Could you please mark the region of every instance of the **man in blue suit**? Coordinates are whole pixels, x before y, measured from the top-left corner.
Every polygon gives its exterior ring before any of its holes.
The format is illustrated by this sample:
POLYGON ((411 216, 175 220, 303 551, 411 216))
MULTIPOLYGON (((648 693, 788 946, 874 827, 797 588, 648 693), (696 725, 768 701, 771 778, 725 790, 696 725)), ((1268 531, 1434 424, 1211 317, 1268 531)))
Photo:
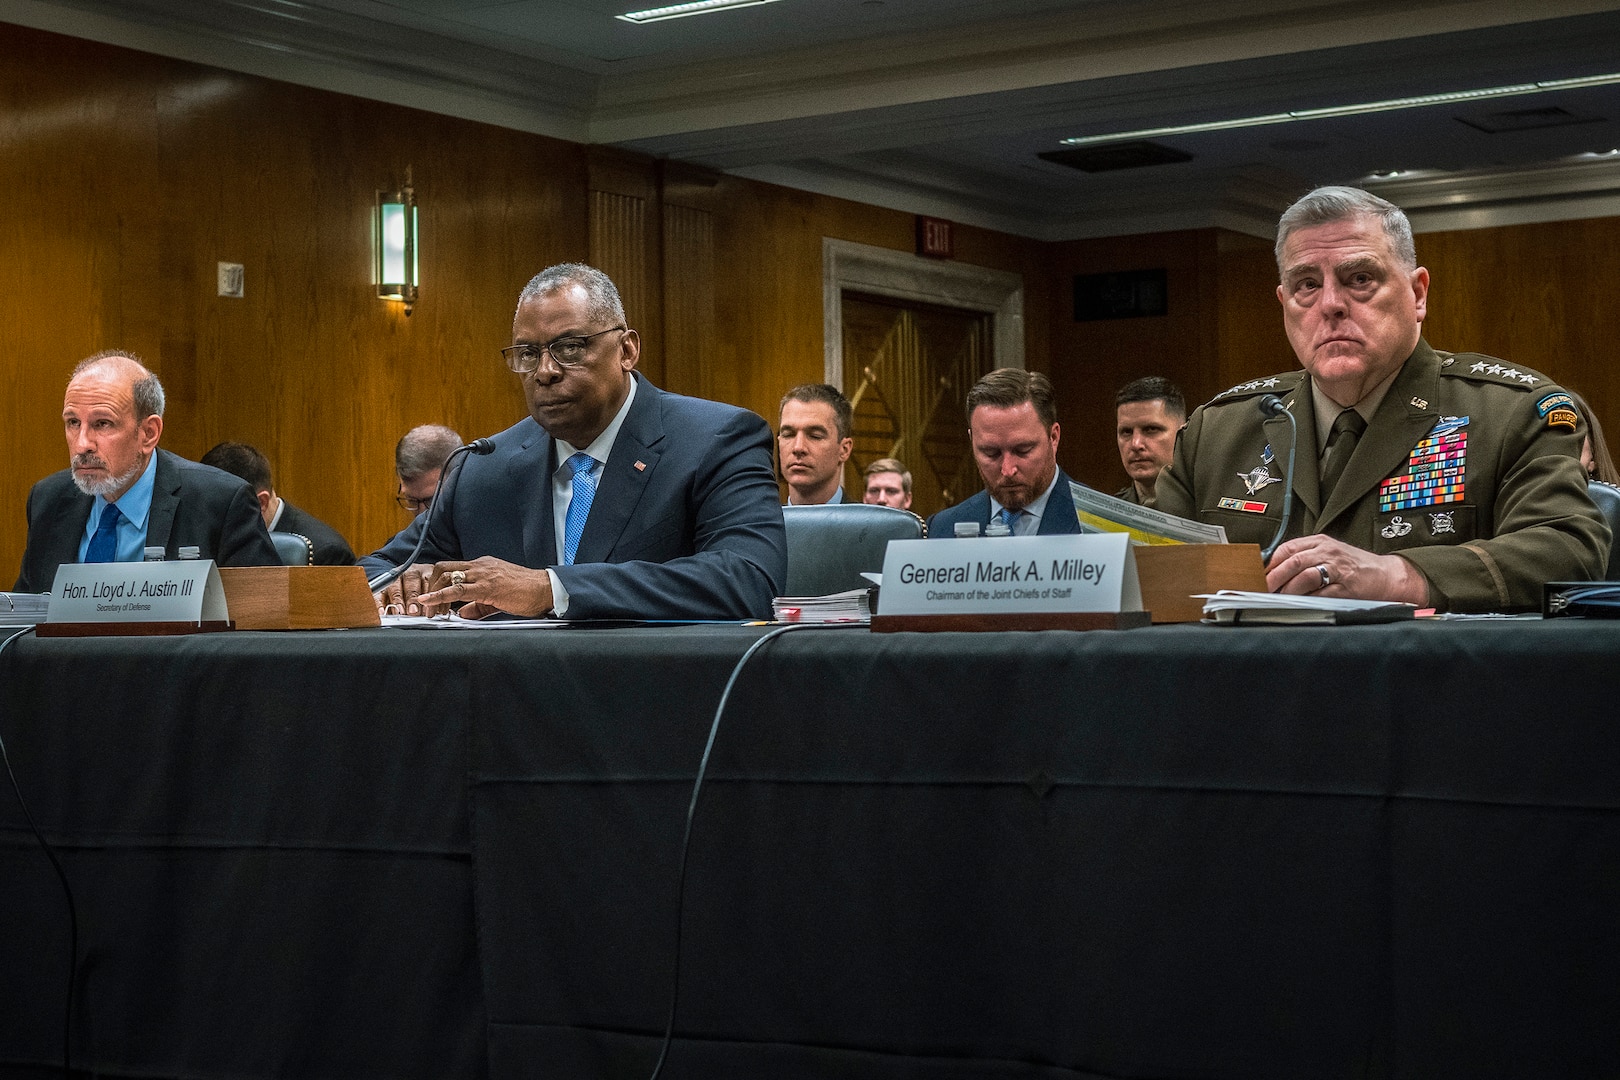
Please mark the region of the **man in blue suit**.
POLYGON ((61 564, 96 562, 140 562, 150 548, 162 549, 165 560, 186 556, 216 561, 221 566, 275 565, 280 563, 250 488, 238 478, 158 449, 164 425, 165 395, 158 377, 125 350, 105 350, 82 361, 73 372, 64 397, 63 420, 71 467, 36 482, 27 500, 28 535, 16 592, 49 592, 61 564))
POLYGON ((413 568, 383 597, 412 613, 434 613, 460 602, 463 616, 480 617, 494 612, 575 619, 738 619, 770 616, 772 598, 786 585, 785 531, 771 461, 771 434, 763 418, 740 408, 663 392, 634 371, 640 353, 637 332, 628 328, 618 291, 607 276, 589 266, 563 263, 532 278, 520 295, 506 362, 521 377, 531 416, 492 438, 495 448, 488 456, 469 456, 447 472, 432 514, 423 514, 379 551, 361 561, 370 576, 404 562, 425 528, 424 568, 413 568))
POLYGON ((972 523, 978 536, 993 519, 1007 523, 1013 535, 1055 535, 1081 532, 1067 474, 1056 465, 1060 433, 1051 383, 1044 374, 1003 367, 987 374, 968 392, 966 405, 971 445, 986 490, 929 518, 928 535, 930 539, 955 538, 957 523, 972 523))

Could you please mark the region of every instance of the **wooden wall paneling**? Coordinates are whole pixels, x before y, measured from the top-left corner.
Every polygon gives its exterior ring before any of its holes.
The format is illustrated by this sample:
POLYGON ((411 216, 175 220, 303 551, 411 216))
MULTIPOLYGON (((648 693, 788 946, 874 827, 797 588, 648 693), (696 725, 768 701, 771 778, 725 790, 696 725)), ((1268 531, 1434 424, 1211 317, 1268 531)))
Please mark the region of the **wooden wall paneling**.
POLYGON ((1620 368, 1615 361, 1620 350, 1608 316, 1620 287, 1620 217, 1517 225, 1491 229, 1418 234, 1416 238, 1418 261, 1432 272, 1425 336, 1436 348, 1487 353, 1535 369, 1579 391, 1588 400, 1605 430, 1612 454, 1620 437, 1620 368))
MULTIPOLYGON (((732 177, 720 177, 708 198, 715 218, 717 341, 711 365, 713 396, 757 411, 775 426, 781 394, 794 385, 823 381, 822 238, 829 237, 910 252, 914 249, 915 218, 911 214, 732 177)), ((1048 344, 1044 317, 1048 288, 1043 243, 957 225, 957 261, 1020 273, 1025 281, 1026 361, 1034 368, 1046 367, 1048 344)))
POLYGON ((663 212, 664 235, 663 256, 665 387, 675 392, 708 398, 712 397, 711 358, 716 333, 715 314, 715 244, 713 215, 707 211, 679 205, 665 205, 663 212))
POLYGON ((1217 284, 1219 272, 1215 229, 1078 241, 1054 245, 1050 312, 1053 357, 1051 369, 1062 430, 1058 459, 1074 478, 1109 492, 1119 490, 1128 480, 1116 450, 1113 396, 1125 383, 1145 375, 1167 376, 1194 397, 1217 381, 1217 284), (1075 275, 1156 268, 1167 270, 1167 314, 1163 316, 1076 322, 1073 316, 1073 279, 1075 275))
POLYGON ((521 391, 494 351, 508 342, 513 305, 520 286, 543 265, 587 258, 585 148, 544 138, 1 25, 0 175, 11 181, 0 233, 0 371, 18 402, 0 493, 16 515, 0 541, 5 564, 16 566, 24 542, 21 508, 29 483, 64 464, 58 413, 60 388, 74 361, 112 343, 139 352, 159 372, 170 394, 164 446, 193 458, 226 437, 253 442, 272 459, 282 493, 343 531, 358 550, 371 550, 409 520, 393 503, 392 446, 404 429, 440 421, 471 437, 501 430, 525 415, 521 391), (412 316, 377 298, 371 283, 370 218, 376 190, 398 183, 412 165, 421 206, 423 295, 412 316), (247 295, 241 300, 216 296, 218 261, 244 263, 247 295))
POLYGON ((1253 378, 1292 370, 1300 366, 1283 329, 1282 309, 1276 297, 1278 277, 1272 245, 1269 241, 1220 229, 1217 236, 1218 282, 1217 292, 1218 330, 1217 365, 1211 377, 1197 385, 1183 385, 1191 408, 1206 401, 1216 393, 1253 378))
POLYGON ((0 181, 6 196, 0 211, 0 377, 10 407, 8 423, 0 426, 0 502, 7 527, 0 529, 0 574, 9 588, 20 562, 26 536, 25 500, 31 484, 69 464, 61 420, 62 394, 72 367, 87 355, 112 344, 155 358, 160 351, 156 323, 159 305, 151 287, 157 223, 144 193, 152 189, 159 169, 153 103, 143 77, 144 59, 134 54, 14 26, 0 25, 0 181))
POLYGON ((663 237, 657 163, 649 157, 604 147, 588 148, 590 263, 609 275, 618 287, 630 327, 637 330, 642 344, 638 369, 658 386, 665 382, 665 355, 661 245, 663 237))
POLYGON ((233 107, 206 117, 176 117, 181 142, 207 187, 176 192, 175 200, 201 208, 189 258, 197 269, 199 403, 205 437, 190 452, 199 453, 223 437, 253 442, 272 457, 281 494, 345 532, 357 550, 372 550, 410 520, 394 503, 393 445, 405 430, 422 423, 446 423, 469 439, 503 429, 525 414, 518 382, 501 364, 496 350, 508 342, 516 295, 527 278, 547 263, 584 257, 583 173, 578 148, 531 136, 321 92, 246 79, 233 107), (371 218, 377 190, 401 185, 410 167, 420 208, 422 293, 410 317, 402 305, 377 299, 372 281, 371 218), (222 259, 247 266, 244 300, 215 297, 214 265, 222 259), (238 171, 219 169, 220 145, 238 147, 244 163, 274 163, 238 171))

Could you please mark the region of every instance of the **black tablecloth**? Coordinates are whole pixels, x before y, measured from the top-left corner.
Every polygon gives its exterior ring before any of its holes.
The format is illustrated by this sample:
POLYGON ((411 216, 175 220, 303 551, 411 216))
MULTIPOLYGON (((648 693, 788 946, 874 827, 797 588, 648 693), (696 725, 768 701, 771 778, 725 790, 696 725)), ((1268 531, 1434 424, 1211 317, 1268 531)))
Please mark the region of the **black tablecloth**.
MULTIPOLYGON (((1620 1058, 1619 740, 1609 690, 1620 625, 1516 622, 1311 629, 1154 628, 1120 633, 873 635, 861 630, 805 630, 768 643, 738 679, 696 819, 686 895, 680 1017, 666 1076, 1432 1077, 1605 1075, 1620 1058)), ((65 858, 84 921, 77 1044, 107 1075, 646 1076, 668 1008, 679 842, 690 786, 722 685, 759 628, 694 627, 488 633, 225 634, 179 641, 21 641, 0 659, 6 740, 30 806, 65 858)), ((49 868, 8 805, 0 814, 0 907, 13 927, 0 949, 0 1062, 46 1064, 59 1044, 66 916, 49 868)))

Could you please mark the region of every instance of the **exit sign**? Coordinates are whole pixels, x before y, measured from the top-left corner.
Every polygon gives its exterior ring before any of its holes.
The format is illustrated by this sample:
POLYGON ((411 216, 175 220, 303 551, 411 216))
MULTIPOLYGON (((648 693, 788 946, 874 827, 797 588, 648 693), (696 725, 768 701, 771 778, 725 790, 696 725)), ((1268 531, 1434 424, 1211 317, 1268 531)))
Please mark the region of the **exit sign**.
POLYGON ((946 220, 919 215, 916 220, 917 254, 939 258, 949 258, 953 256, 952 223, 946 220))

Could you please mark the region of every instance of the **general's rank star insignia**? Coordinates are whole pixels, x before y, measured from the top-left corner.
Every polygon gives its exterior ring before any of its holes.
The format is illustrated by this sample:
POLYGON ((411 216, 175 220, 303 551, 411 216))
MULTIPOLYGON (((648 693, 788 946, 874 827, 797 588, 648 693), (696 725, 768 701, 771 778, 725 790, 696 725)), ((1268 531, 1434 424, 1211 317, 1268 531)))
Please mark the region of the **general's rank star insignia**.
POLYGON ((1264 465, 1260 465, 1246 473, 1237 474, 1244 483, 1248 494, 1254 495, 1270 484, 1281 482, 1281 477, 1271 477, 1268 468, 1264 465))

